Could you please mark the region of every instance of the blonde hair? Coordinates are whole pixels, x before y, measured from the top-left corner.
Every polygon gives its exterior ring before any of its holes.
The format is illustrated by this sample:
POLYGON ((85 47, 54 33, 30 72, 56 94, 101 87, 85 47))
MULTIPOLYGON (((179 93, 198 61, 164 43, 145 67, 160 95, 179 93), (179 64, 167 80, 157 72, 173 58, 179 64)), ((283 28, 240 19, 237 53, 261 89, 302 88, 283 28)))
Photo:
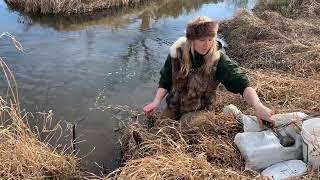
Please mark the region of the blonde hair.
MULTIPOLYGON (((192 42, 191 40, 187 40, 185 47, 183 48, 182 61, 182 65, 180 71, 185 78, 191 71, 192 63, 192 62, 191 58, 194 58, 194 51, 193 47, 192 42), (190 49, 191 51, 191 57, 190 55, 190 49)), ((212 45, 209 51, 204 57, 204 69, 207 74, 210 74, 212 67, 216 60, 218 60, 216 56, 217 48, 217 44, 214 37, 214 40, 212 41, 212 45)))
MULTIPOLYGON (((192 64, 191 58, 195 58, 194 57, 194 52, 193 45, 192 41, 194 40, 187 39, 185 46, 183 47, 182 58, 182 65, 180 71, 181 74, 185 77, 189 74, 191 70, 192 64), (191 52, 192 57, 190 55, 190 50, 191 52)), ((217 59, 218 61, 217 52, 217 47, 216 36, 214 36, 212 42, 211 47, 208 52, 204 57, 204 67, 205 73, 209 74, 211 72, 213 64, 214 64, 217 59)), ((208 17, 206 16, 201 16, 195 18, 188 23, 188 26, 204 23, 213 21, 208 17)), ((213 30, 215 31, 219 30, 217 28, 213 30)))

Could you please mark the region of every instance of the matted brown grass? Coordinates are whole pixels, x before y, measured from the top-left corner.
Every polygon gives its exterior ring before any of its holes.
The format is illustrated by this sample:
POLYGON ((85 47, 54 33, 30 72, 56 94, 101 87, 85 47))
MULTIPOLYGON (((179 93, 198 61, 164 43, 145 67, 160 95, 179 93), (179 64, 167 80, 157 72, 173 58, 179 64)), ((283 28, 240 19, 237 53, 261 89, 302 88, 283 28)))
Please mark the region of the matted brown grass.
MULTIPOLYGON (((183 123, 169 119, 162 119, 157 121, 155 126, 150 129, 144 128, 138 125, 132 125, 128 127, 128 131, 125 132, 124 141, 124 147, 125 160, 139 158, 151 155, 174 153, 182 152, 197 153, 200 151, 204 152, 210 149, 206 149, 203 145, 208 143, 208 138, 217 140, 216 142, 233 136, 242 130, 240 124, 231 117, 226 116, 222 114, 216 114, 212 112, 206 112, 198 116, 188 123, 183 123)), ((221 141, 221 146, 228 147, 228 151, 233 148, 232 143, 221 141)))
MULTIPOLYGON (((267 105, 275 111, 275 113, 300 111, 308 113, 315 113, 320 112, 320 94, 318 93, 320 88, 320 80, 312 78, 307 78, 299 77, 295 76, 290 73, 286 73, 279 71, 271 71, 259 70, 243 69, 249 77, 251 86, 255 88, 261 100, 267 105)), ((233 104, 237 106, 240 110, 247 114, 253 114, 254 112, 252 108, 248 104, 244 102, 240 95, 235 95, 224 90, 219 90, 217 98, 217 111, 221 112, 223 107, 227 104, 233 104)))
POLYGON ((304 18, 306 17, 311 18, 320 15, 320 1, 318 0, 264 0, 266 1, 262 1, 259 7, 255 8, 258 13, 262 11, 262 12, 266 9, 279 12, 280 13, 284 16, 292 18, 299 18, 303 17, 304 18))
POLYGON ((126 162, 124 167, 119 168, 115 173, 114 179, 162 179, 160 180, 171 179, 171 180, 180 179, 206 180, 213 179, 222 179, 226 180, 233 179, 263 179, 258 174, 247 172, 243 172, 241 173, 228 168, 219 168, 212 165, 206 160, 206 157, 203 153, 198 155, 195 157, 191 155, 184 153, 174 153, 172 154, 166 154, 142 158, 126 162))
POLYGON ((256 87, 257 92, 261 100, 265 102, 279 112, 285 112, 302 111, 307 113, 311 113, 320 112, 320 96, 319 92, 320 86, 320 80, 308 78, 297 77, 288 73, 280 73, 275 71, 271 71, 267 72, 262 70, 258 71, 248 71, 248 74, 251 80, 253 86, 256 87))
POLYGON ((129 126, 125 134, 123 148, 124 146, 124 166, 109 175, 108 178, 117 179, 231 179, 237 178, 242 179, 262 179, 259 174, 249 171, 244 171, 244 162, 239 152, 233 143, 232 138, 236 133, 241 132, 241 125, 231 117, 219 113, 209 112, 204 112, 187 123, 183 123, 169 119, 158 120, 155 124, 155 126, 150 129, 143 128, 137 124, 129 126))
POLYGON ((319 79, 318 73, 320 70, 320 42, 319 38, 320 32, 320 21, 314 18, 307 18, 293 19, 282 16, 279 12, 272 11, 265 9, 264 11, 260 11, 255 13, 243 12, 239 14, 232 20, 226 21, 221 24, 221 32, 230 45, 228 53, 231 56, 243 66, 248 68, 272 70, 280 70, 302 77, 310 77, 319 79))

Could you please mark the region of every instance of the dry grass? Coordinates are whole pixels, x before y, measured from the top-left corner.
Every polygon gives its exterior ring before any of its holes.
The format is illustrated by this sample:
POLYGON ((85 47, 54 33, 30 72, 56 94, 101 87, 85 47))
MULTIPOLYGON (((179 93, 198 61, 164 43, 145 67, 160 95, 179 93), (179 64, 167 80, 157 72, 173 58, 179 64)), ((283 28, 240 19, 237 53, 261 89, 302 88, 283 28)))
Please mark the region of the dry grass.
MULTIPOLYGON (((170 0, 172 1, 164 0, 152 0, 154 1, 146 0, 81 0, 18 0, 5 0, 9 7, 23 12, 29 14, 37 15, 42 14, 58 14, 62 15, 79 14, 89 13, 86 15, 91 15, 90 11, 91 12, 97 11, 99 14, 95 14, 92 16, 100 16, 100 14, 111 13, 114 9, 114 12, 123 11, 130 11, 135 8, 147 10, 153 5, 151 3, 158 4, 156 3, 162 4, 155 10, 158 12, 152 15, 161 16, 166 15, 177 17, 182 13, 189 12, 195 9, 199 9, 203 3, 210 3, 214 1, 210 0, 195 0, 191 1, 187 0, 170 0), (107 11, 100 12, 98 11, 103 9, 107 9, 107 11)), ((161 17, 155 17, 157 19, 161 17)))
POLYGON ((287 112, 300 111, 312 113, 315 112, 320 112, 320 96, 319 92, 320 86, 320 81, 314 79, 297 77, 293 75, 285 73, 271 72, 267 72, 260 70, 262 71, 248 71, 252 84, 252 85, 256 87, 258 95, 262 100, 270 105, 279 112, 287 112))
MULTIPOLYGON (((243 69, 249 77, 251 84, 251 86, 255 88, 261 100, 271 108, 276 112, 274 113, 289 112, 300 111, 308 113, 315 113, 320 112, 320 95, 318 92, 320 88, 320 80, 317 80, 317 78, 307 78, 299 77, 295 76, 290 73, 286 73, 279 71, 254 70, 248 69, 243 69)), ((253 114, 254 112, 252 108, 248 104, 244 102, 240 95, 235 95, 225 91, 226 90, 219 90, 217 98, 217 106, 216 111, 221 112, 223 107, 227 104, 233 104, 237 106, 241 111, 247 114, 253 114)))
POLYGON ((166 154, 142 158, 126 162, 124 167, 119 168, 113 177, 115 179, 159 179, 163 180, 167 179, 176 180, 174 179, 198 180, 221 179, 227 180, 232 179, 265 179, 267 178, 261 178, 258 174, 246 172, 238 172, 228 168, 219 168, 211 165, 206 159, 207 159, 204 153, 195 156, 184 153, 174 153, 172 154, 166 154))
MULTIPOLYGON (((221 113, 207 112, 203 112, 187 123, 182 122, 169 119, 158 119, 154 126, 150 129, 144 128, 137 124, 131 125, 126 128, 124 132, 123 144, 123 165, 113 172, 108 175, 105 179, 269 179, 259 175, 259 173, 244 170, 244 162, 239 151, 238 151, 233 142, 233 137, 239 132, 241 132, 241 125, 233 117, 227 116, 221 113)), ((316 178, 318 174, 311 173, 302 178, 308 179, 311 175, 316 178)))
POLYGON ((269 11, 268 9, 262 12, 251 14, 247 12, 243 12, 241 13, 233 19, 222 23, 221 28, 221 32, 231 46, 227 53, 242 65, 248 68, 272 70, 281 70, 302 77, 310 77, 319 79, 318 73, 320 70, 320 42, 319 38, 320 32, 320 22, 314 19, 306 18, 295 20, 282 16, 279 12, 269 11))
MULTIPOLYGON (((199 151, 205 152, 204 144, 208 143, 208 137, 218 140, 225 139, 232 136, 241 131, 241 127, 238 122, 234 121, 232 117, 225 116, 222 114, 217 114, 210 112, 202 114, 194 119, 189 123, 185 124, 169 119, 158 120, 155 126, 150 129, 144 128, 136 124, 129 126, 125 134, 123 142, 125 156, 124 160, 133 159, 154 155, 173 153, 182 153, 187 152, 195 154, 199 151)), ((233 148, 230 143, 221 141, 221 143, 226 143, 221 146, 231 147, 229 149, 233 148)), ((231 158, 228 163, 232 162, 231 158)))
MULTIPOLYGON (((1 119, 0 134, 0 179, 42 179, 46 178, 55 179, 67 179, 79 177, 80 175, 79 159, 70 153, 68 153, 68 147, 63 148, 62 151, 58 151, 59 146, 53 147, 49 144, 57 130, 60 127, 58 123, 52 130, 44 129, 48 135, 42 143, 39 139, 41 132, 32 132, 26 123, 27 121, 27 117, 31 114, 20 112, 17 88, 13 74, 3 60, 0 57, 0 64, 4 76, 8 83, 8 96, 4 97, 0 96, 0 115, 1 119)), ((3 33, 0 38, 6 36, 12 39, 13 43, 18 50, 22 50, 22 46, 9 33, 3 33)), ((49 114, 43 114, 46 121, 53 117, 49 114)))
POLYGON ((12 8, 21 10, 23 12, 31 14, 70 14, 85 13, 100 9, 104 9, 118 7, 126 6, 138 3, 144 0, 81 0, 83 1, 77 0, 5 0, 8 5, 12 8))
POLYGON ((292 18, 297 18, 306 17, 311 18, 320 15, 320 1, 318 0, 266 0, 261 2, 261 4, 256 10, 258 13, 266 9, 279 12, 280 13, 284 16, 292 18))
POLYGON ((24 122, 26 116, 21 117, 20 113, 16 111, 16 108, 12 105, 7 104, 2 98, 0 104, 1 109, 0 113, 2 118, 10 119, 10 124, 0 128, 0 137, 1 141, 0 146, 0 159, 1 163, 0 168, 0 177, 6 179, 40 179, 47 178, 66 179, 80 175, 78 164, 80 160, 73 155, 66 153, 61 153, 52 148, 49 144, 40 142, 37 136, 28 128, 24 122))
POLYGON ((218 179, 234 179, 232 178, 247 179, 261 178, 257 173, 249 172, 243 172, 244 162, 241 156, 230 137, 241 131, 241 125, 231 117, 211 112, 205 112, 187 123, 183 123, 168 119, 157 120, 155 126, 150 129, 143 128, 136 124, 130 126, 126 129, 123 143, 124 151, 124 166, 120 168, 108 176, 108 178, 119 179, 218 179))

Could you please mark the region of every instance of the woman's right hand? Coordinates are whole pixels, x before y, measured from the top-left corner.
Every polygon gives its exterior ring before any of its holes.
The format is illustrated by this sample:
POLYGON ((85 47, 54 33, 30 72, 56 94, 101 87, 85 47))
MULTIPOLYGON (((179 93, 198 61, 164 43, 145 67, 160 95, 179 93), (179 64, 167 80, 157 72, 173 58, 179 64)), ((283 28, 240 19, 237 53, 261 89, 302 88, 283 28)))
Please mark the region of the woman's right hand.
POLYGON ((144 112, 146 117, 150 117, 153 113, 155 113, 160 106, 160 103, 159 102, 155 102, 155 101, 151 103, 146 105, 147 106, 144 106, 143 110, 144 112))
POLYGON ((145 106, 144 106, 143 110, 145 114, 146 117, 150 117, 153 113, 155 113, 160 106, 162 100, 167 93, 167 90, 163 88, 158 88, 156 95, 152 103, 148 104, 145 106))

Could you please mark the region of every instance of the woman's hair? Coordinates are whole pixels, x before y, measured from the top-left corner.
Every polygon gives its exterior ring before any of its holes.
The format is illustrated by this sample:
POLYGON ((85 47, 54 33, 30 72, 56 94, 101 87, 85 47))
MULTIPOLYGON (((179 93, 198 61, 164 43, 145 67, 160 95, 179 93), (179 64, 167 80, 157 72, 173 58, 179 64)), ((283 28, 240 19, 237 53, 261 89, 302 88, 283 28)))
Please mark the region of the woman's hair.
POLYGON ((211 72, 213 64, 217 59, 216 55, 217 49, 217 45, 216 38, 219 25, 217 21, 212 21, 209 17, 205 16, 200 16, 190 21, 187 26, 187 40, 185 46, 183 47, 182 58, 182 65, 180 71, 185 78, 191 71, 192 63, 191 58, 193 58, 194 56, 194 52, 193 45, 192 41, 198 39, 202 37, 211 37, 213 38, 211 47, 208 52, 204 57, 204 61, 205 72, 209 74, 211 72), (190 50, 191 52, 192 57, 190 55, 190 50))

